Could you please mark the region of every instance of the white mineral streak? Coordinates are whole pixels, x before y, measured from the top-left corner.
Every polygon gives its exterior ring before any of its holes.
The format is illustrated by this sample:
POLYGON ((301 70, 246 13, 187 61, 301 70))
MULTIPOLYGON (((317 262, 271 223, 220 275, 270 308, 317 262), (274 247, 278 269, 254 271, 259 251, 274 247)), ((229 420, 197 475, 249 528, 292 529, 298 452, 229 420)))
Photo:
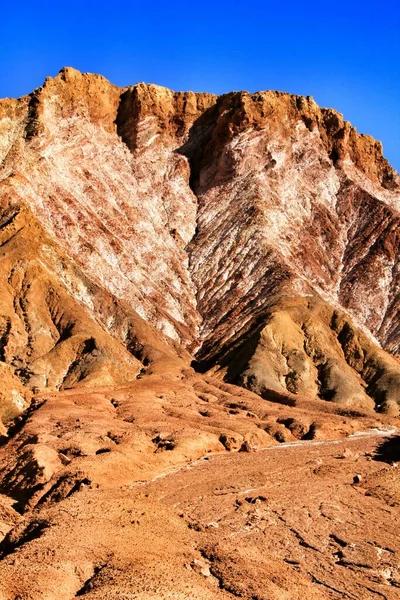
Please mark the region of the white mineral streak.
MULTIPOLYGON (((299 122, 294 140, 271 137, 268 129, 257 131, 250 130, 240 134, 232 141, 226 150, 233 164, 234 174, 227 183, 221 174, 222 183, 210 187, 203 193, 200 185, 198 225, 208 243, 193 244, 191 261, 194 281, 198 290, 199 308, 204 315, 213 314, 213 319, 207 319, 202 328, 203 339, 213 335, 218 322, 230 308, 234 310, 238 303, 251 296, 253 310, 266 302, 265 292, 270 295, 275 291, 269 287, 275 265, 283 265, 292 272, 293 284, 304 292, 303 280, 331 300, 337 300, 340 281, 322 269, 316 269, 304 256, 300 235, 303 228, 311 224, 316 209, 322 207, 327 211, 334 211, 339 187, 339 178, 331 162, 327 160, 321 165, 322 145, 317 131, 310 132, 299 122)), ((243 314, 239 309, 236 313, 237 323, 232 326, 235 332, 242 327, 243 314)), ((344 251, 344 234, 340 231, 337 242, 339 254, 344 251)), ((323 249, 324 243, 321 233, 315 232, 314 243, 323 249)), ((208 181, 208 173, 204 173, 204 181, 208 181)))
MULTIPOLYGON (((25 150, 19 169, 22 178, 14 184, 16 193, 26 201, 52 236, 58 239, 69 255, 80 264, 91 279, 106 288, 118 297, 127 300, 142 317, 153 322, 168 335, 178 339, 174 322, 196 327, 194 290, 187 270, 188 260, 183 246, 194 234, 196 215, 196 200, 188 185, 189 169, 186 158, 166 148, 151 148, 157 136, 152 134, 153 119, 145 119, 140 125, 141 136, 149 138, 139 155, 133 156, 116 134, 109 133, 83 115, 60 120, 54 108, 58 101, 57 95, 44 102, 44 117, 47 133, 25 150), (177 241, 170 233, 175 228, 182 241, 177 241)), ((76 298, 93 308, 90 297, 83 288, 72 289, 76 298)))

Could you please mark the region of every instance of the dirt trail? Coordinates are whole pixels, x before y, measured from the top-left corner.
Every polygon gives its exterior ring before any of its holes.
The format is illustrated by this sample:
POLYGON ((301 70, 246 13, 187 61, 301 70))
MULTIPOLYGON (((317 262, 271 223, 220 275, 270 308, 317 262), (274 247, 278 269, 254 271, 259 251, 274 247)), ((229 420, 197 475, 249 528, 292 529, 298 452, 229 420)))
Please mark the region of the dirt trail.
MULTIPOLYGON (((326 446, 341 445, 345 442, 352 441, 359 441, 360 438, 381 438, 390 437, 396 434, 400 429, 391 425, 383 428, 374 428, 369 430, 357 432, 348 436, 347 438, 316 440, 300 440, 293 442, 287 442, 272 446, 258 448, 255 452, 272 452, 285 450, 290 448, 326 446)), ((192 469, 201 465, 206 461, 211 461, 216 457, 221 457, 221 453, 209 453, 207 455, 181 466, 161 472, 151 479, 144 481, 137 482, 130 487, 133 489, 150 484, 183 471, 192 469)), ((224 455, 225 459, 231 455, 224 455)))

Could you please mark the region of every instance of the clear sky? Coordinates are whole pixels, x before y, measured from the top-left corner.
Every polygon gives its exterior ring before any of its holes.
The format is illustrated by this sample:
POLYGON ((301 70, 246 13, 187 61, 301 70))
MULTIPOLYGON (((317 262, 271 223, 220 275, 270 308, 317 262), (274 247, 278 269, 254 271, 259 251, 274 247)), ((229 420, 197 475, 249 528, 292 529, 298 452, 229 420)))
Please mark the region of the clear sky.
POLYGON ((64 2, 37 0, 0 1, 0 97, 15 97, 28 93, 42 84, 46 76, 53 76, 64 66, 72 66, 82 71, 101 73, 114 83, 122 86, 142 81, 163 85, 178 90, 205 91, 219 93, 244 89, 250 91, 274 89, 312 96, 320 105, 336 108, 362 132, 370 134, 383 142, 385 155, 400 171, 400 0, 294 1, 247 1, 205 0, 168 2, 113 0, 109 1, 71 0, 64 2))

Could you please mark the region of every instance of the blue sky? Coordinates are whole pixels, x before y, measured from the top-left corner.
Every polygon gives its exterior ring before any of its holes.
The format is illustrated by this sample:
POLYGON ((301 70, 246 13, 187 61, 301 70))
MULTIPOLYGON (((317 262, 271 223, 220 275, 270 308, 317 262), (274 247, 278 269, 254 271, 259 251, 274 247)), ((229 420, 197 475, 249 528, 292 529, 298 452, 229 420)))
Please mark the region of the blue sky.
POLYGON ((395 167, 400 171, 400 0, 310 2, 268 2, 207 1, 145 2, 115 0, 111 2, 72 0, 65 2, 20 0, 16 2, 2 2, 0 26, 0 97, 24 95, 41 85, 46 76, 53 76, 64 66, 72 66, 80 70, 100 73, 120 86, 143 81, 167 86, 177 90, 207 91, 217 93, 243 89, 251 91, 274 89, 313 96, 320 105, 336 108, 362 132, 370 134, 383 142, 385 154, 395 167))

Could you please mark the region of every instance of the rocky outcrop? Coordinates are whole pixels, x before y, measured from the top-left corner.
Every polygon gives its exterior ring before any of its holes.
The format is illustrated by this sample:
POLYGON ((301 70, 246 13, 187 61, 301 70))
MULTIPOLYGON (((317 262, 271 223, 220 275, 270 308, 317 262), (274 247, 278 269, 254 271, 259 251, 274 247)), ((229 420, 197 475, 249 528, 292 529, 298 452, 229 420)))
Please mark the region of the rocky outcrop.
POLYGON ((399 363, 378 347, 340 311, 332 309, 328 304, 314 300, 298 299, 294 300, 286 299, 268 313, 265 320, 251 336, 239 341, 234 348, 221 355, 213 369, 214 374, 234 383, 245 386, 267 399, 281 402, 285 392, 337 402, 345 406, 363 410, 376 410, 397 416, 400 384, 399 363))

